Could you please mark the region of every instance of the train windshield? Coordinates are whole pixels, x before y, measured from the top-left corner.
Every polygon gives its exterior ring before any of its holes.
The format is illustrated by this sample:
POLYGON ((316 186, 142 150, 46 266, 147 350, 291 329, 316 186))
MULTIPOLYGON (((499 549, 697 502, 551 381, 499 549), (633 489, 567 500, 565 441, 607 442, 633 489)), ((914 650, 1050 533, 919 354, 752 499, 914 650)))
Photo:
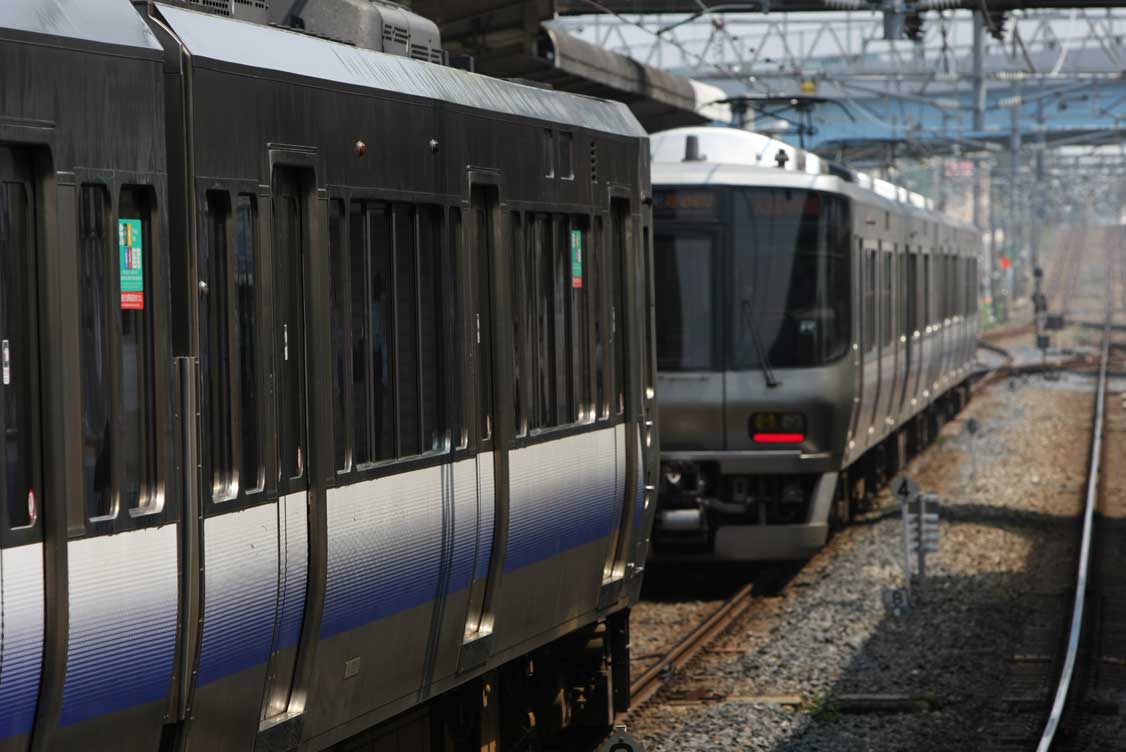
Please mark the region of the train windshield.
POLYGON ((820 365, 845 355, 849 340, 849 231, 848 205, 843 198, 811 191, 777 188, 754 188, 733 190, 731 318, 732 368, 760 368, 764 357, 772 368, 797 368, 820 365))
POLYGON ((656 234, 654 253, 655 287, 657 291, 656 326, 658 368, 664 370, 707 370, 712 368, 714 345, 713 280, 714 234, 703 230, 687 230, 681 234, 656 234))

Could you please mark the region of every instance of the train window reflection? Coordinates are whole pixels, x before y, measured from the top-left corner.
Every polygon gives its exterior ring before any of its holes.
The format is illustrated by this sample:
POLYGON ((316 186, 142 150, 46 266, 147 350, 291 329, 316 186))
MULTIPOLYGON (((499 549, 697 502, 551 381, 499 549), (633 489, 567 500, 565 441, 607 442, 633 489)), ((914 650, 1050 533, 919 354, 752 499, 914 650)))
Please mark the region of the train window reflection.
POLYGON ((0 278, 0 356, 3 362, 2 397, 0 397, 5 433, 3 476, 8 526, 12 528, 26 527, 34 522, 28 496, 34 493, 34 441, 33 437, 36 371, 36 357, 34 349, 34 285, 32 264, 36 258, 28 187, 20 182, 0 182, 0 266, 5 272, 0 278))
POLYGON ((818 365, 843 356, 849 344, 849 221, 846 201, 838 197, 801 190, 756 188, 737 192, 742 200, 734 200, 733 288, 730 314, 733 334, 733 367, 752 368, 760 366, 760 349, 773 367, 790 368, 818 365))
POLYGON ((667 370, 704 370, 712 367, 714 327, 712 308, 712 273, 714 250, 714 236, 681 234, 671 235, 658 233, 655 239, 654 259, 656 296, 662 302, 657 307, 657 360, 659 368, 667 370))
POLYGON ((80 223, 80 316, 81 334, 83 466, 85 507, 88 517, 95 518, 110 516, 115 512, 112 493, 112 449, 114 444, 111 399, 110 366, 110 294, 109 201, 104 186, 84 185, 81 190, 80 223))

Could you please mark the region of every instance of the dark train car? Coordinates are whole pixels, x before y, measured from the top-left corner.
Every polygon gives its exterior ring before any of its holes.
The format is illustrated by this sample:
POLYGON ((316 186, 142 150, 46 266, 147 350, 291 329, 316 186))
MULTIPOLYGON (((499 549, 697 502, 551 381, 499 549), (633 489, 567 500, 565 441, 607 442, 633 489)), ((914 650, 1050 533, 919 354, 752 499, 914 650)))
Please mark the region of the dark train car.
MULTIPOLYGON (((0 10, 0 230, 4 414, 8 420, 0 601, 6 632, 0 659, 0 749, 325 749, 362 732, 374 749, 508 745, 577 727, 600 728, 628 701, 628 607, 638 596, 656 475, 648 146, 644 133, 624 106, 495 80, 439 65, 433 37, 397 56, 292 30, 223 16, 264 16, 265 4, 18 1, 0 10)), ((405 23, 403 10, 389 9, 386 23, 405 23)))
POLYGON ((129 3, 41 1, 5 3, 0 14, 0 347, 4 355, 0 407, 5 420, 3 525, 0 532, 0 608, 4 634, 0 657, 0 750, 86 748, 105 731, 129 729, 125 736, 156 748, 169 701, 176 644, 178 569, 176 520, 180 510, 171 419, 172 354, 167 337, 170 297, 163 49, 129 3))
POLYGON ((655 277, 657 308, 658 392, 662 407, 662 474, 658 517, 654 533, 657 555, 746 560, 803 558, 824 544, 831 525, 847 522, 853 506, 935 435, 940 421, 967 398, 978 327, 976 293, 979 240, 972 228, 932 209, 924 198, 889 183, 834 167, 790 146, 756 134, 728 129, 688 128, 654 135, 655 277))

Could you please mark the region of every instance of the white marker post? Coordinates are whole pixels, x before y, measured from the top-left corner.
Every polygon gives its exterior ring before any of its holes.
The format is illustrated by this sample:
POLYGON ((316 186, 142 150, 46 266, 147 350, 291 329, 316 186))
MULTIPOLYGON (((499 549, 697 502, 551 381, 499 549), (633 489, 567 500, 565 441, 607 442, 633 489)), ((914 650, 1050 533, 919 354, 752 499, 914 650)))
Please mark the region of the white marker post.
POLYGON ((893 483, 893 493, 899 499, 903 524, 903 533, 904 555, 903 565, 904 573, 904 585, 901 596, 898 592, 892 592, 892 605, 902 607, 894 609, 905 613, 910 610, 911 602, 911 558, 913 533, 911 529, 913 525, 909 508, 910 501, 919 496, 919 489, 916 483, 909 477, 901 474, 893 483))

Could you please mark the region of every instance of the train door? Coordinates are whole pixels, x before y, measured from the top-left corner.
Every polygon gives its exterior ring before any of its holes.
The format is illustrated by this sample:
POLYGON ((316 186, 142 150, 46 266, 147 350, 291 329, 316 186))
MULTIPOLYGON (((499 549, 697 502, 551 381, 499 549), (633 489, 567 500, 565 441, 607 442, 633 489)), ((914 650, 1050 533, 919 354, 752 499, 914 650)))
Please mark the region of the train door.
POLYGON ((273 265, 275 329, 273 336, 273 360, 276 365, 275 413, 277 417, 276 447, 279 475, 277 600, 262 716, 263 722, 287 713, 295 674, 297 647, 303 625, 308 563, 309 436, 307 402, 306 298, 305 267, 311 230, 309 226, 312 180, 310 172, 278 166, 274 171, 273 198, 273 265))
POLYGON ((312 173, 294 168, 275 166, 270 192, 207 190, 201 217, 199 271, 205 293, 201 307, 201 347, 203 487, 202 557, 200 583, 203 625, 188 735, 190 749, 240 750, 252 747, 257 730, 287 717, 295 670, 297 646, 303 624, 308 557, 309 442, 307 436, 305 266, 311 237, 312 173))
POLYGON ((903 385, 899 403, 899 411, 901 419, 910 411, 909 397, 913 394, 912 389, 917 379, 918 340, 915 336, 917 329, 917 252, 909 245, 905 245, 903 254, 900 259, 900 267, 898 291, 900 298, 899 312, 903 319, 900 328, 905 360, 903 385))
MULTIPOLYGON (((153 749, 159 742, 167 710, 176 649, 179 578, 177 496, 172 457, 171 361, 166 322, 169 288, 158 191, 153 185, 109 185, 90 175, 77 189, 77 244, 60 243, 62 252, 74 260, 73 275, 53 281, 62 290, 75 291, 62 300, 67 316, 66 337, 74 336, 76 394, 59 395, 78 418, 67 440, 74 441, 82 488, 67 500, 65 676, 57 728, 51 728, 51 749, 89 749, 90 740, 127 728, 112 744, 123 751, 153 749)), ((59 186, 59 237, 69 236, 73 190, 59 186)))
MULTIPOLYGON (((637 304, 637 296, 645 286, 636 283, 637 278, 647 280, 648 248, 643 248, 643 257, 634 254, 636 239, 629 198, 614 196, 611 200, 609 235, 603 268, 607 270, 609 323, 608 335, 613 373, 612 414, 624 421, 615 425, 615 461, 616 465, 614 521, 603 572, 602 605, 617 597, 618 590, 612 583, 621 584, 636 541, 635 529, 640 523, 637 506, 633 501, 643 490, 644 481, 636 479, 644 470, 640 446, 641 432, 635 433, 629 423, 630 411, 627 407, 632 383, 645 383, 645 360, 640 351, 635 359, 626 359, 632 338, 641 341, 642 331, 637 328, 638 310, 644 316, 643 302, 638 309, 626 308, 637 304), (642 375, 635 379, 632 372, 636 367, 642 375), (631 296, 631 288, 638 292, 631 296)), ((696 236, 688 233, 677 236, 676 243, 692 244, 695 250, 707 249, 694 260, 704 266, 704 284, 710 287, 711 250, 719 245, 709 227, 696 236)), ((675 265, 680 259, 675 256, 681 249, 668 248, 662 259, 665 265, 675 265)), ((722 387, 721 376, 708 386, 722 387)), ((722 413, 717 428, 722 432, 722 413)), ((641 410, 649 406, 645 400, 641 410)))
POLYGON ((880 311, 882 298, 879 278, 880 256, 878 241, 866 241, 864 248, 864 285, 863 289, 864 301, 863 309, 864 325, 863 357, 864 365, 862 406, 865 411, 860 422, 860 438, 863 446, 867 446, 874 440, 878 418, 878 406, 880 395, 880 364, 882 349, 880 345, 881 323, 880 311))
POLYGON ((491 652, 497 590, 501 575, 506 544, 508 485, 508 452, 512 437, 512 420, 503 420, 510 399, 504 399, 495 339, 500 333, 496 326, 498 297, 497 251, 500 246, 497 237, 498 194, 495 185, 472 185, 470 202, 468 254, 460 261, 469 271, 469 338, 470 386, 467 402, 468 429, 475 437, 478 486, 477 540, 460 662, 462 671, 484 662, 491 652))
POLYGON ((0 415, 4 428, 4 450, 0 465, 0 623, 4 626, 0 650, 0 751, 26 750, 35 717, 42 665, 44 630, 44 577, 42 525, 38 512, 42 494, 42 452, 38 330, 36 211, 29 154, 0 146, 0 290, 0 415))

